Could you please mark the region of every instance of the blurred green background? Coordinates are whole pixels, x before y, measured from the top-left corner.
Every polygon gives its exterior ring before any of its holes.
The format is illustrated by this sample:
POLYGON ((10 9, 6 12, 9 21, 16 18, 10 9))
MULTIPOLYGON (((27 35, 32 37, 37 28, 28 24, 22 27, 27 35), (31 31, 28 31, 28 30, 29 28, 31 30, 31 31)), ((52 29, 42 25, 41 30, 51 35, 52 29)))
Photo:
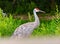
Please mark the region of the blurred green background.
POLYGON ((60 0, 0 0, 0 8, 1 8, 5 11, 3 12, 12 13, 18 13, 16 14, 22 13, 26 14, 27 12, 31 12, 32 14, 32 10, 36 7, 40 8, 42 10, 46 11, 48 13, 57 11, 56 10, 56 5, 58 5, 58 9, 60 10, 60 0))
POLYGON ((11 36, 16 28, 22 24, 29 22, 34 21, 33 10, 36 6, 37 7, 40 9, 45 11, 46 13, 45 14, 41 13, 38 13, 38 15, 40 19, 40 26, 36 28, 33 32, 31 36, 34 36, 32 37, 37 36, 48 36, 53 35, 60 36, 60 0, 0 0, 0 37, 4 37, 11 36), (7 16, 5 17, 2 16, 2 11, 3 9, 3 12, 7 14, 7 16), (23 17, 22 18, 22 16, 23 16, 23 17), (25 18, 26 18, 26 19, 25 20, 25 18))

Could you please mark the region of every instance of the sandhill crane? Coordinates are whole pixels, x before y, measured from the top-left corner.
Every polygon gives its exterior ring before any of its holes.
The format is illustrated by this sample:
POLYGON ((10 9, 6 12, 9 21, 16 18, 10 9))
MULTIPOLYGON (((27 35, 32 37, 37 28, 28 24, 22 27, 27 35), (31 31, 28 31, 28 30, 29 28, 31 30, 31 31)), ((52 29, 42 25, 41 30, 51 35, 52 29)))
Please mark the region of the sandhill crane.
POLYGON ((41 12, 46 13, 44 11, 40 10, 37 8, 36 7, 33 11, 35 19, 35 21, 34 22, 30 22, 23 24, 16 28, 16 29, 13 34, 11 38, 17 38, 17 39, 21 38, 25 38, 30 36, 30 35, 36 27, 38 27, 40 23, 39 20, 38 16, 37 16, 36 12, 41 12))

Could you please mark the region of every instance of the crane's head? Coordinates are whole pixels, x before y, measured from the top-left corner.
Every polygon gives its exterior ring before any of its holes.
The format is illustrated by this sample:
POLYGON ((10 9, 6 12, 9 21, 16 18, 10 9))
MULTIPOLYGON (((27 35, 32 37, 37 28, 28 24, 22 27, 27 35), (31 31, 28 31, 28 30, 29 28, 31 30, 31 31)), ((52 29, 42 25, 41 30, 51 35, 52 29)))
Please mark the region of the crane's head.
POLYGON ((39 12, 46 13, 38 8, 35 8, 34 10, 35 12, 39 12))

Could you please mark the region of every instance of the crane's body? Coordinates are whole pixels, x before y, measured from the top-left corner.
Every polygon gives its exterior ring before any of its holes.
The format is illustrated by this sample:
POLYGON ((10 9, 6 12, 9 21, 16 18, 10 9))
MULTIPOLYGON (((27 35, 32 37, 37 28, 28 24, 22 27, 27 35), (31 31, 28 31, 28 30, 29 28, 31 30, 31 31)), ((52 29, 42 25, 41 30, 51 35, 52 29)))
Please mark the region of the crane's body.
POLYGON ((29 36, 30 36, 30 35, 36 27, 38 27, 40 23, 39 20, 38 15, 37 17, 36 12, 40 12, 39 11, 37 8, 33 10, 34 15, 35 19, 35 21, 33 22, 29 22, 25 24, 23 24, 18 27, 17 27, 12 36, 12 38, 19 38, 17 39, 21 38, 25 38, 29 36), (36 11, 36 9, 37 9, 37 10, 36 11))
POLYGON ((16 29, 12 37, 15 38, 25 38, 29 36, 30 36, 30 35, 37 26, 35 22, 30 22, 22 25, 17 28, 16 29))

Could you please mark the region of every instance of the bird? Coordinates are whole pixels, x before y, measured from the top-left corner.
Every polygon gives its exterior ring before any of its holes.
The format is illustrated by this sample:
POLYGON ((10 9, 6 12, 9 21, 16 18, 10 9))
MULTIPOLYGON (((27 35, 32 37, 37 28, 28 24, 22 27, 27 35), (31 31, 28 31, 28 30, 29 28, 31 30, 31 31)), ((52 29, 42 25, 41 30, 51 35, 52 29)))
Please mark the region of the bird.
POLYGON ((33 30, 39 26, 40 24, 39 17, 38 19, 37 12, 41 12, 46 13, 38 8, 34 8, 33 10, 35 21, 26 23, 21 25, 18 27, 16 29, 11 37, 12 38, 17 38, 18 39, 23 38, 27 38, 32 34, 33 30))

